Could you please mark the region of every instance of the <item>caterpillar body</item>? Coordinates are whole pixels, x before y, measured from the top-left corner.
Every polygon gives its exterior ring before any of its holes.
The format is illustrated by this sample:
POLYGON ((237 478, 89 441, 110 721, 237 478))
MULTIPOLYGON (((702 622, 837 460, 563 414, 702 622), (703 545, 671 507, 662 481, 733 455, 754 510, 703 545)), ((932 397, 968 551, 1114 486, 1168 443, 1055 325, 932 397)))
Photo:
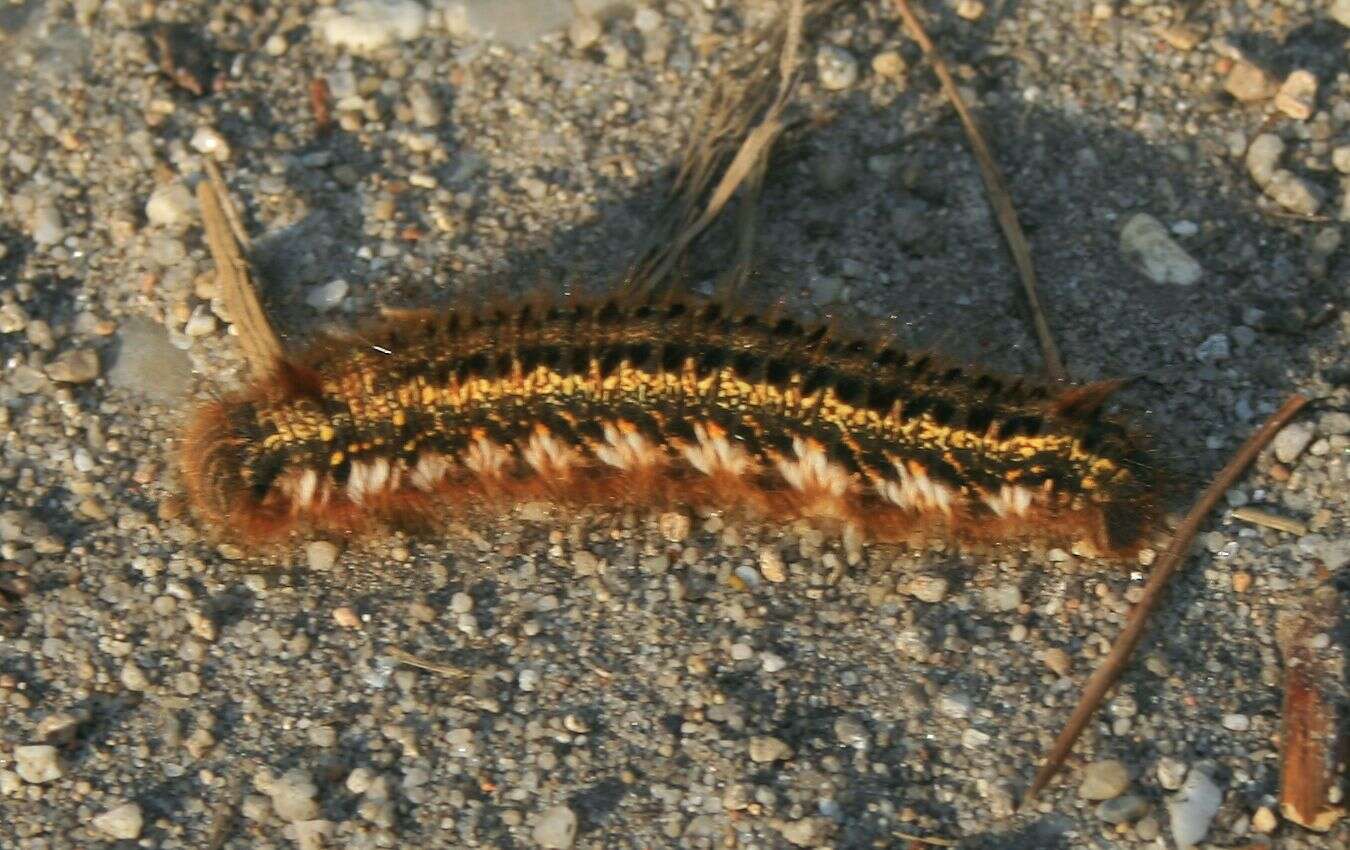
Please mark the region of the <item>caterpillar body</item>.
POLYGON ((873 540, 901 540, 926 532, 976 544, 1027 538, 1081 546, 1107 557, 1127 557, 1143 545, 1157 517, 1154 474, 1131 430, 1100 410, 1113 385, 1060 387, 963 368, 930 356, 719 303, 681 296, 659 300, 621 297, 591 302, 532 303, 508 309, 406 313, 354 334, 330 336, 278 361, 270 377, 195 412, 183 443, 182 467, 191 505, 205 521, 239 543, 273 542, 297 530, 355 533, 389 525, 427 526, 443 514, 524 500, 547 499, 571 503, 694 503, 747 508, 769 516, 824 517, 856 525, 873 540))

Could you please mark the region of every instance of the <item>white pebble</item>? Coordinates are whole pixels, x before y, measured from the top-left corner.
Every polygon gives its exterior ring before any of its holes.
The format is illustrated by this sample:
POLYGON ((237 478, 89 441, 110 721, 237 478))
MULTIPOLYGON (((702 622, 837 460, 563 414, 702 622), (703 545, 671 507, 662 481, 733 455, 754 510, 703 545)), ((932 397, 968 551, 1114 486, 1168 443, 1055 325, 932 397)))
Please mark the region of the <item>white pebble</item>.
POLYGON ((328 541, 320 540, 309 543, 306 547, 306 554, 308 566, 312 569, 319 571, 326 571, 332 569, 336 562, 339 551, 338 546, 328 541))
POLYGON ((825 45, 817 51, 816 62, 817 72, 820 83, 827 90, 837 91, 849 88, 856 82, 858 75, 858 62, 848 51, 833 45, 825 45))
POLYGON ((61 778, 64 772, 56 747, 48 745, 17 746, 13 753, 15 770, 24 781, 33 784, 41 784, 61 778))
POLYGON ((196 204, 192 194, 182 182, 173 182, 156 188, 151 194, 146 204, 145 215, 151 225, 173 228, 184 226, 191 222, 196 213, 196 204))
POLYGON ((427 23, 427 9, 413 0, 353 0, 335 8, 321 8, 313 18, 314 28, 329 44, 356 52, 372 52, 395 42, 416 39, 424 30, 427 23))
POLYGON ((1200 264, 1172 239, 1167 230, 1157 219, 1145 213, 1138 213, 1129 219, 1122 229, 1120 237, 1120 249, 1128 261, 1154 282, 1188 286, 1195 284, 1203 274, 1200 264))
POLYGON ((110 837, 121 840, 131 840, 139 837, 143 826, 143 815, 140 806, 135 803, 124 803, 94 817, 92 821, 93 826, 110 837))
POLYGON ((339 278, 327 283, 311 287, 305 297, 306 303, 319 312, 327 312, 339 306, 346 297, 349 290, 349 285, 346 280, 339 278))
POLYGON ((223 136, 213 128, 204 125, 196 130, 190 141, 191 148, 204 155, 208 155, 219 161, 227 160, 231 152, 229 145, 223 136))
POLYGON ((578 817, 567 805, 555 805, 542 811, 535 823, 532 833, 533 840, 541 847, 553 850, 564 850, 573 846, 575 841, 578 827, 578 817))
POLYGON ((1227 729, 1231 731, 1240 732, 1247 731, 1250 727, 1250 719, 1247 715, 1238 713, 1225 714, 1222 720, 1222 725, 1227 729))

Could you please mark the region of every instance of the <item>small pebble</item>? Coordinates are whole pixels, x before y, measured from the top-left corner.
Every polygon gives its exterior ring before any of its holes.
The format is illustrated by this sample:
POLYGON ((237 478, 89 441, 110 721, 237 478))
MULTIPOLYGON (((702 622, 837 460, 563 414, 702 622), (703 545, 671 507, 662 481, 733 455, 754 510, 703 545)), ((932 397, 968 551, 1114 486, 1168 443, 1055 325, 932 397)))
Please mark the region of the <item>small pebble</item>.
POLYGON ((53 381, 78 384, 92 381, 98 377, 101 371, 98 356, 94 351, 87 349, 78 349, 64 352, 45 367, 45 372, 53 381))
POLYGON ((423 83, 415 83, 408 89, 408 99, 414 122, 419 126, 426 128, 437 127, 441 122, 443 115, 441 103, 423 83))
POLYGON ((1310 181, 1286 169, 1277 169, 1271 176, 1269 181, 1263 188, 1266 195, 1289 211, 1307 216, 1315 215, 1323 202, 1322 190, 1310 181))
POLYGON ((333 612, 333 617, 336 623, 345 628, 358 628, 361 623, 360 618, 354 609, 347 606, 335 608, 333 612))
POLYGON ((1109 800, 1119 796, 1129 787, 1130 781, 1129 770, 1123 762, 1113 759, 1091 763, 1085 767, 1078 793, 1083 799, 1096 801, 1101 800, 1109 800))
POLYGON ((770 582, 777 583, 785 582, 788 577, 785 565, 782 556, 776 548, 766 546, 759 551, 759 562, 760 572, 764 579, 770 582))
POLYGON ((958 16, 964 19, 972 21, 980 19, 986 13, 986 4, 981 0, 958 0, 955 11, 958 16))
POLYGON ((953 719, 964 719, 970 716, 973 709, 973 702, 970 697, 962 693, 944 693, 937 699, 936 708, 940 714, 953 719))
POLYGON ((1268 185, 1287 146, 1280 137, 1272 133, 1264 133, 1257 136, 1248 148, 1245 157, 1245 164, 1250 175, 1259 187, 1268 185))
POLYGON ((907 66, 901 54, 897 51, 889 50, 877 54, 872 60, 871 66, 874 73, 883 78, 890 79, 897 79, 903 76, 907 70, 907 66))
POLYGON ((317 788, 308 772, 298 769, 294 769, 287 772, 273 782, 265 791, 271 799, 273 807, 278 816, 290 823, 315 819, 319 812, 319 807, 314 798, 317 793, 317 788))
POLYGON ((143 827, 143 814, 139 804, 128 802, 110 809, 94 817, 91 823, 95 828, 114 839, 123 840, 131 840, 139 837, 143 827))
POLYGON ((1247 731, 1251 727, 1250 719, 1247 715, 1238 713, 1225 714, 1222 720, 1222 726, 1230 731, 1241 732, 1247 731))
POLYGON ((1274 101, 1276 108, 1295 120, 1306 121, 1311 117, 1315 108, 1318 84, 1317 78, 1308 70, 1298 69, 1291 72, 1279 88, 1274 101))
POLYGON ((408 41, 420 36, 427 24, 427 10, 415 0, 355 0, 336 7, 319 8, 312 21, 315 30, 331 45, 360 53, 372 52, 398 41, 408 41))
POLYGON ((1206 338, 1195 350, 1195 358, 1204 365, 1213 365, 1226 360, 1231 356, 1231 345, 1227 335, 1218 332, 1206 338))
POLYGON ((752 736, 748 743, 748 751, 751 761, 758 763, 766 763, 785 760, 791 758, 792 754, 791 747, 778 738, 770 736, 752 736))
POLYGON ((1194 285, 1201 278, 1203 271, 1199 263, 1171 238, 1167 230, 1157 219, 1145 213, 1138 213, 1130 218, 1121 230, 1120 248, 1127 261, 1155 283, 1169 283, 1182 286, 1194 285))
POLYGON ((310 542, 306 547, 306 557, 309 568, 319 571, 326 571, 333 568, 339 553, 338 547, 330 541, 321 540, 310 542))
POLYGON ((308 305, 317 311, 323 313, 329 312, 339 306, 347 296, 350 288, 348 283, 345 279, 339 278, 326 283, 311 287, 305 294, 305 300, 308 305))
POLYGON ((52 199, 43 196, 36 204, 32 215, 31 234, 34 243, 41 248, 55 245, 65 238, 64 222, 59 210, 52 199))
POLYGON ((1067 652, 1060 648, 1056 647, 1052 647, 1045 650, 1043 654, 1043 661, 1048 668, 1061 677, 1067 676, 1071 668, 1071 659, 1067 652))
POLYGON ((1277 828, 1278 824, 1278 819, 1273 810, 1266 806, 1260 806, 1253 814, 1251 820, 1252 829, 1259 834, 1269 834, 1277 828))
POLYGON ((1265 71, 1253 64, 1239 61, 1233 65, 1224 82, 1224 89, 1239 101, 1248 103, 1267 99, 1275 94, 1276 86, 1265 71))
POLYGON ((192 194, 184 183, 176 181, 158 187, 152 192, 145 206, 145 215, 151 225, 168 228, 184 227, 196 219, 196 203, 192 194))
POLYGON ((557 850, 572 847, 575 841, 578 827, 578 817, 567 805, 554 805, 541 812, 532 830, 532 838, 538 846, 557 850))
POLYGON ((930 603, 937 603, 942 601, 946 596, 949 586, 949 581, 945 578, 938 576, 922 575, 916 577, 909 582, 907 589, 908 593, 923 602, 930 603))
POLYGON ((60 778, 65 774, 57 749, 50 745, 17 746, 13 751, 14 769, 23 780, 31 784, 43 784, 60 778))
POLYGON ((1272 451, 1280 462, 1288 464, 1292 463, 1301 455, 1311 442, 1315 435, 1315 431, 1312 424, 1305 422, 1295 422, 1284 427, 1272 441, 1272 451))
POLYGON ((197 128, 189 143, 193 149, 218 161, 228 160, 231 152, 228 143, 222 135, 213 128, 206 126, 197 128))
POLYGON ((1111 824, 1132 823, 1147 814, 1149 807, 1148 800, 1136 794, 1125 794, 1114 798, 1106 800, 1100 803, 1095 810, 1098 818, 1107 823, 1111 824))
POLYGON ((853 55, 842 48, 832 45, 824 45, 818 51, 816 57, 816 69, 821 86, 827 90, 838 91, 850 88, 856 82, 858 75, 858 63, 853 55))
POLYGON ((1160 786, 1167 790, 1176 790, 1180 788, 1186 776, 1188 768, 1186 764, 1176 759, 1165 756, 1159 759, 1156 768, 1156 773, 1160 786))

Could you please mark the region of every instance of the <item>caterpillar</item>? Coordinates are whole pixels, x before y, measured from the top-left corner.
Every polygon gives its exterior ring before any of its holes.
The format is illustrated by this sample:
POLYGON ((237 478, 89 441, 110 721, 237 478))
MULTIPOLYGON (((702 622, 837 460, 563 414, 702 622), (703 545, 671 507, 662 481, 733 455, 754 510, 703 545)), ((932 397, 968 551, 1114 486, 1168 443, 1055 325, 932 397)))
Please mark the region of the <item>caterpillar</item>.
POLYGON ((354 333, 330 335, 276 361, 268 376, 195 412, 183 443, 180 466, 195 513, 235 541, 262 544, 301 530, 354 534, 387 525, 425 527, 445 513, 541 498, 575 504, 682 502, 744 508, 771 516, 816 517, 854 525, 872 540, 903 540, 926 533, 977 544, 1028 538, 1079 546, 1102 557, 1123 558, 1140 550, 1157 517, 1154 474, 1132 430, 1101 411, 1115 384, 1051 385, 957 366, 937 357, 709 299, 623 295, 597 301, 538 301, 511 308, 407 312, 354 333))

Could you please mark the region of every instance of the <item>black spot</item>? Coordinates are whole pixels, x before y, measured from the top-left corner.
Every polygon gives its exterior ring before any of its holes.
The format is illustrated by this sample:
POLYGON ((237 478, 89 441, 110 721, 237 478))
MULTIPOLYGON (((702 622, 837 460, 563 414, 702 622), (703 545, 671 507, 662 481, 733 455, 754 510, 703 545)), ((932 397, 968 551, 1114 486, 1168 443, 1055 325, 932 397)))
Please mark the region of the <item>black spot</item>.
POLYGON ((984 434, 992 423, 995 417, 995 412, 992 408, 981 405, 973 406, 967 413, 966 424, 967 429, 978 434, 984 434))
POLYGON ((834 369, 823 365, 814 368, 807 376, 804 382, 802 391, 804 395, 811 395, 837 381, 837 374, 834 369))
POLYGON ((577 435, 570 422, 562 416, 556 414, 552 414, 545 417, 545 424, 551 435, 572 445, 577 444, 577 435))
POLYGON ((833 388, 836 399, 843 404, 852 406, 857 405, 862 398, 865 390, 863 382, 851 376, 843 376, 836 381, 833 388))
POLYGON ((688 443, 697 443, 697 437, 692 424, 688 419, 681 417, 668 420, 665 427, 667 432, 670 436, 684 441, 688 443))
POLYGON ((668 306, 666 313, 666 320, 673 320, 684 316, 688 310, 688 306, 683 303, 675 303, 668 306))
POLYGON ((898 387, 891 385, 883 385, 872 381, 868 387, 866 407, 883 415, 888 414, 901 396, 901 391, 898 387))
POLYGON ((525 374, 533 373, 539 366, 541 362, 541 348, 534 346, 520 348, 517 354, 522 372, 525 374))
POLYGON ((767 382, 777 385, 784 384, 788 379, 791 373, 791 369, 787 362, 780 359, 771 359, 766 362, 765 375, 767 382))
POLYGON ((985 392, 991 397, 996 395, 1002 390, 1003 386, 1002 382, 988 375, 982 375, 975 379, 972 385, 975 390, 979 392, 985 392))
POLYGON ((836 440, 827 445, 826 450, 827 457, 831 462, 844 467, 849 473, 854 474, 862 472, 851 448, 841 442, 836 440))
POLYGON ((1044 424, 1042 417, 1035 415, 1019 415, 1010 417, 1001 424, 998 431, 998 439, 1007 440, 1020 435, 1034 437, 1040 434, 1044 424))
POLYGON ((1103 529, 1108 545, 1115 550, 1125 549, 1137 544, 1144 530, 1146 518, 1142 512, 1129 504, 1115 503, 1108 503, 1102 506, 1102 515, 1103 529))
POLYGON ((285 466, 284 457, 278 453, 272 453, 261 456, 251 467, 252 479, 250 485, 251 494, 255 501, 260 501, 266 496, 275 480, 285 466))
POLYGON ((590 307, 586 305, 578 305, 574 307, 571 318, 574 325, 580 325, 588 321, 592 315, 592 311, 590 307))
POLYGON ((726 365, 728 354, 725 348, 715 346, 705 346, 700 350, 697 360, 697 370, 700 376, 722 368, 726 365))
POLYGON ((630 363, 636 368, 646 370, 651 366, 649 361, 653 358, 654 348, 650 343, 644 342, 638 342, 629 344, 627 351, 627 357, 630 363))
POLYGON ((699 315, 699 319, 704 322, 713 323, 718 321, 723 316, 723 306, 717 303, 709 303, 704 306, 699 315))
POLYGON ((1030 388, 1027 392, 1027 398, 1033 400, 1043 400, 1049 397, 1049 394, 1046 388, 1038 386, 1030 388))
POLYGON ((601 377, 608 377, 616 371, 622 362, 623 356, 623 352, 618 346, 608 346, 599 359, 599 369, 601 377))
POLYGON ((602 307, 596 317, 598 324, 602 326, 612 325, 618 323, 622 318, 621 312, 616 301, 608 301, 602 307))
POLYGON ((1113 438, 1123 438, 1126 434, 1125 429, 1115 423, 1099 420, 1092 423, 1088 428, 1081 441, 1084 450, 1088 452, 1096 452, 1109 440, 1113 438))
POLYGON ((913 375, 918 376, 926 371, 932 363, 932 357, 925 355, 912 363, 909 368, 913 375))
POLYGON ((333 467, 331 473, 334 483, 339 487, 345 487, 348 480, 351 468, 351 461, 345 454, 343 459, 340 463, 333 467))
POLYGON ((927 456, 923 458, 922 463, 929 477, 941 483, 957 488, 963 486, 966 482, 956 468, 941 458, 934 456, 927 456))
POLYGON ((675 371, 682 368, 689 355, 689 349, 682 343, 667 343, 662 350, 661 359, 661 368, 665 371, 675 371))
POLYGON ((232 407, 227 416, 231 433, 250 441, 260 437, 255 404, 244 402, 232 407))
POLYGON ((575 430, 578 435, 588 440, 598 442, 604 440, 604 431, 600 423, 591 418, 580 420, 576 426, 575 430))
POLYGON ((533 308, 529 305, 525 305, 520 308, 516 317, 516 324, 518 328, 525 329, 537 327, 537 322, 533 308))
POLYGON ((753 314, 746 314, 740 318, 739 323, 742 329, 753 330, 759 325, 759 320, 757 316, 753 314))
POLYGON ((955 405, 944 399, 936 399, 933 405, 929 416, 939 425, 944 426, 949 424, 953 418, 956 412, 955 405))
POLYGON ((932 408, 936 401, 934 397, 926 395, 919 395, 909 400, 902 406, 901 415, 902 419, 909 419, 922 415, 932 408))
POLYGON ((590 370, 591 354, 589 347, 585 346, 575 346, 570 349, 568 363, 570 370, 569 374, 577 375, 586 373, 590 370))
POLYGON ((942 384, 951 384, 958 380, 963 375, 963 370, 957 366, 946 371, 937 381, 942 384))
POLYGON ((879 367, 899 367, 903 365, 906 359, 905 355, 896 349, 888 347, 879 352, 874 359, 874 364, 879 367))
POLYGON ((496 361, 496 371, 497 375, 511 375, 515 362, 515 358, 511 352, 503 352, 498 355, 496 361))
POLYGON ((793 437, 780 428, 774 428, 765 431, 762 437, 767 447, 781 455, 790 456, 794 455, 793 437))
POLYGON ((803 332, 803 327, 797 322, 791 319, 784 318, 778 321, 771 330, 772 336, 780 338, 787 338, 800 336, 803 332))
POLYGON ((819 325, 806 334, 804 342, 808 345, 813 345, 826 338, 830 329, 824 325, 819 325))
POLYGON ((462 381, 472 377, 481 376, 488 366, 487 357, 483 352, 478 352, 462 360, 456 370, 457 377, 462 381))
POLYGON ((633 310, 633 318, 640 321, 650 318, 653 312, 651 305, 643 304, 633 310))
POLYGON ((544 366, 551 369, 556 369, 562 358, 562 353, 560 348, 555 345, 545 345, 538 348, 539 363, 544 366))
POLYGON ((756 380, 756 374, 763 369, 764 361, 754 353, 749 351, 741 351, 733 356, 731 363, 733 370, 745 380, 756 380))

